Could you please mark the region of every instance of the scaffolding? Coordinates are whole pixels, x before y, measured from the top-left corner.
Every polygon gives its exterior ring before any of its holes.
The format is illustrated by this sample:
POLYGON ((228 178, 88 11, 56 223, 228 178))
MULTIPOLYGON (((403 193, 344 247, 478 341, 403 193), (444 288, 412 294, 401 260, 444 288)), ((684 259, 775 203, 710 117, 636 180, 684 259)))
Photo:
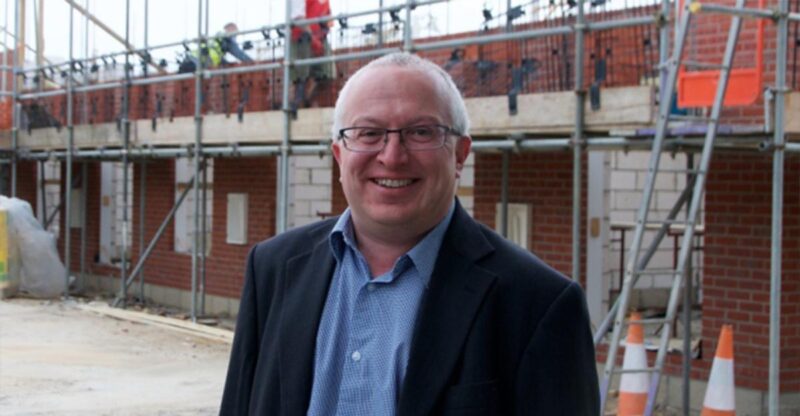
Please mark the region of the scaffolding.
MULTIPOLYGON (((146 64, 155 66, 150 57, 151 51, 190 44, 202 45, 211 39, 208 27, 208 0, 197 0, 197 36, 193 39, 159 45, 147 45, 148 15, 145 11, 145 46, 139 50, 130 45, 130 0, 126 0, 124 51, 103 55, 103 60, 124 57, 124 76, 120 81, 76 84, 72 76, 66 77, 64 87, 47 91, 20 92, 23 75, 93 64, 99 57, 75 59, 73 53, 73 11, 77 10, 97 25, 102 23, 70 0, 69 58, 66 62, 42 64, 25 69, 16 52, 25 47, 21 39, 20 15, 25 0, 16 0, 13 39, 15 52, 11 66, 4 60, 0 71, 12 73, 11 92, 6 92, 4 75, 2 97, 12 97, 11 150, 1 155, 10 166, 10 194, 17 195, 17 165, 20 160, 64 160, 66 165, 66 183, 71 185, 73 166, 77 161, 114 160, 123 163, 123 206, 129 202, 128 167, 132 162, 161 158, 194 157, 193 173, 190 186, 195 195, 193 216, 195 235, 206 223, 201 207, 206 207, 206 159, 216 157, 278 156, 278 173, 276 229, 278 234, 288 229, 289 182, 289 159, 294 155, 329 153, 328 144, 310 144, 291 140, 292 111, 290 99, 290 72, 292 68, 331 62, 343 62, 371 58, 397 51, 422 52, 507 41, 526 41, 555 36, 573 36, 575 48, 571 85, 575 100, 574 127, 569 137, 512 136, 473 141, 474 152, 502 152, 501 230, 505 233, 507 221, 508 158, 512 152, 532 152, 573 151, 572 233, 572 279, 578 281, 581 273, 581 199, 582 157, 590 149, 649 149, 653 139, 587 135, 584 110, 590 91, 586 88, 584 53, 586 34, 617 28, 656 27, 659 37, 658 64, 666 63, 669 55, 671 2, 659 0, 656 14, 589 22, 584 14, 589 2, 578 0, 573 22, 565 20, 560 25, 512 30, 512 0, 507 0, 507 29, 452 39, 416 42, 412 34, 412 11, 419 7, 446 3, 450 0, 405 1, 397 4, 358 12, 311 19, 291 20, 291 0, 286 1, 284 23, 238 31, 233 35, 281 33, 287 36, 295 26, 333 22, 346 22, 348 18, 377 15, 381 28, 387 13, 394 19, 404 13, 402 39, 398 42, 384 42, 382 30, 375 48, 355 48, 344 53, 314 58, 292 59, 291 42, 285 41, 283 58, 274 62, 215 69, 198 65, 193 73, 133 78, 132 55, 140 56, 146 64), (281 110, 283 114, 280 144, 240 146, 211 146, 203 143, 203 81, 217 77, 261 71, 282 71, 281 110), (130 92, 132 87, 174 82, 194 79, 194 115, 195 137, 191 146, 131 147, 130 92), (121 121, 124 142, 116 149, 76 149, 74 145, 73 94, 118 88, 123 90, 121 121), (68 142, 64 150, 31 151, 20 149, 21 100, 66 96, 68 142)), ((780 0, 778 9, 739 8, 695 2, 701 13, 728 14, 771 20, 777 24, 776 73, 774 88, 774 129, 747 139, 719 137, 717 147, 771 152, 773 157, 772 202, 769 391, 769 415, 777 415, 779 407, 779 358, 784 156, 786 152, 800 153, 800 143, 786 143, 784 131, 787 57, 788 22, 800 22, 800 13, 789 13, 788 0, 780 0)), ((115 303, 124 307, 130 285, 140 277, 140 296, 144 290, 143 265, 188 192, 188 186, 176 202, 150 242, 145 245, 143 230, 139 235, 140 258, 128 275, 127 255, 122 256, 119 294, 115 303)), ((204 310, 206 233, 192 239, 191 316, 193 321, 204 310)), ((664 147, 675 152, 698 153, 703 140, 673 135, 664 147)), ((69 191, 65 193, 64 261, 70 266, 70 214, 74 204, 69 191)), ((122 253, 126 253, 130 219, 123 209, 122 230, 122 253)), ((144 227, 144 182, 141 184, 139 227, 144 227)), ((81 233, 81 253, 85 253, 85 226, 81 233)), ((82 164, 81 178, 86 179, 86 163, 82 164)), ((664 65, 659 65, 662 81, 665 75, 664 65)), ((688 410, 688 393, 684 393, 685 406, 688 410)), ((81 275, 84 271, 84 258, 81 254, 81 275)), ((142 175, 146 175, 146 163, 142 163, 142 175)), ((69 282, 68 266, 65 278, 69 282)))

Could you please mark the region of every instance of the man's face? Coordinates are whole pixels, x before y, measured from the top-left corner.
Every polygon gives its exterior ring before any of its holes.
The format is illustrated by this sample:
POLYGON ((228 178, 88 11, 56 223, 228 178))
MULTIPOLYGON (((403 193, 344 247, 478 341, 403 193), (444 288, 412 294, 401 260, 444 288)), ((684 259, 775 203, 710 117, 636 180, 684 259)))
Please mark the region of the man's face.
MULTIPOLYGON (((387 145, 379 153, 361 153, 347 150, 341 140, 335 140, 332 146, 334 155, 339 165, 344 193, 351 209, 357 232, 385 232, 392 229, 420 236, 436 225, 444 216, 452 203, 457 179, 470 148, 470 137, 459 138, 452 135, 446 139, 444 147, 432 150, 407 150, 400 141, 399 134, 390 132, 387 145)), ((438 124, 450 126, 451 122, 444 99, 429 76, 419 70, 389 66, 370 69, 357 79, 344 103, 342 127, 376 127, 394 129, 418 125, 438 124)))

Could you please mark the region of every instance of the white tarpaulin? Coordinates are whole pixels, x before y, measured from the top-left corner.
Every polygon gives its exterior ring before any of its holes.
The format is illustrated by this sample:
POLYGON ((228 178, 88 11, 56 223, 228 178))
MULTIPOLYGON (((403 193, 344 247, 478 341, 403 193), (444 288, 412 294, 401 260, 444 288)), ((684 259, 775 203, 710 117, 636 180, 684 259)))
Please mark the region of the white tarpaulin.
POLYGON ((44 230, 33 214, 30 204, 22 199, 10 198, 0 195, 0 208, 8 212, 8 253, 10 266, 9 271, 10 288, 4 293, 11 296, 17 291, 37 298, 51 298, 56 297, 64 293, 66 285, 65 278, 65 268, 59 257, 54 236, 44 230))

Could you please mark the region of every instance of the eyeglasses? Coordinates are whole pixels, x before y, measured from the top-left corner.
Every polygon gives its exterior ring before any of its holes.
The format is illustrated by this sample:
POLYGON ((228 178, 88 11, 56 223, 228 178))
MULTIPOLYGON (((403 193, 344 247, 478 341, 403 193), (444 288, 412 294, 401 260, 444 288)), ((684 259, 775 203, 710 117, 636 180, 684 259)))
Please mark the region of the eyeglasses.
POLYGON ((339 130, 339 137, 344 143, 346 149, 356 152, 379 152, 387 145, 389 133, 399 133, 401 142, 407 150, 433 150, 443 147, 445 141, 449 134, 457 134, 451 127, 440 125, 419 125, 406 127, 399 129, 390 129, 375 127, 351 127, 339 130))

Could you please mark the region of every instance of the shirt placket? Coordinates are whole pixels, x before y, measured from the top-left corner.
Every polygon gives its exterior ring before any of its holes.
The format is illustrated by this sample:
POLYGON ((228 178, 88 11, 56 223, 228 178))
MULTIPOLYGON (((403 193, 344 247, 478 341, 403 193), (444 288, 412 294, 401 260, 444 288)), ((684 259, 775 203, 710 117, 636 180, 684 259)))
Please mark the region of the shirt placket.
POLYGON ((354 282, 349 285, 354 300, 349 324, 350 332, 347 342, 346 355, 342 373, 339 396, 339 414, 369 414, 369 409, 364 406, 372 402, 371 389, 368 381, 374 379, 374 358, 370 352, 370 342, 375 336, 375 325, 370 322, 373 317, 371 305, 376 295, 373 291, 368 289, 373 286, 367 278, 362 277, 370 275, 366 263, 359 253, 351 252, 353 263, 358 270, 356 275, 351 277, 354 282))

